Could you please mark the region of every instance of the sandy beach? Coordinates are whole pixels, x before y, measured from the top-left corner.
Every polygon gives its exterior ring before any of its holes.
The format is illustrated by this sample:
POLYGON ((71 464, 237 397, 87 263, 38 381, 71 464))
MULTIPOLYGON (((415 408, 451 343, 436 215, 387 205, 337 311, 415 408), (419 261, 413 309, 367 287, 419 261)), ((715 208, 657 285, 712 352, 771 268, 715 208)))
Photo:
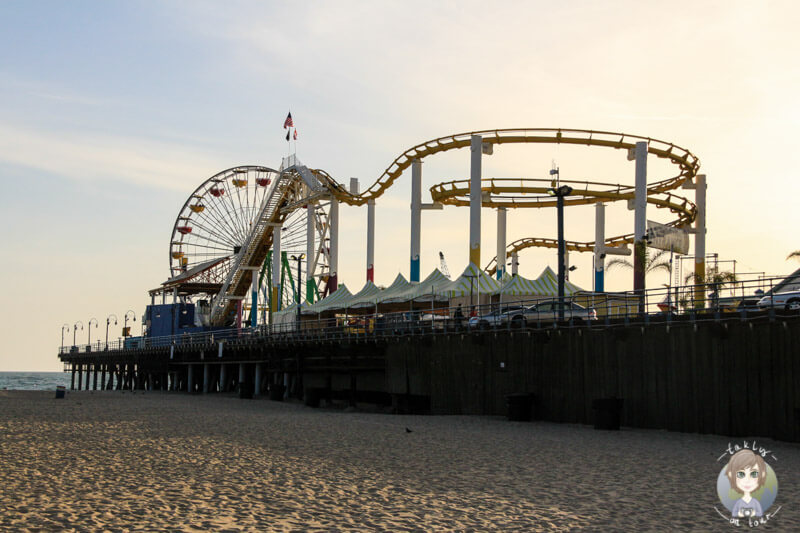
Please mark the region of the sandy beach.
MULTIPOLYGON (((510 422, 501 417, 408 416, 309 408, 297 403, 241 400, 231 396, 191 396, 172 393, 68 392, 66 399, 56 400, 51 392, 0 391, 0 528, 4 531, 335 531, 634 530, 734 530, 717 512, 716 477, 724 463, 716 461, 734 438, 647 430, 597 431, 590 427, 536 422, 510 422)), ((780 484, 776 505, 782 510, 761 529, 792 530, 800 529, 800 445, 758 439, 778 460, 772 462, 780 484)))

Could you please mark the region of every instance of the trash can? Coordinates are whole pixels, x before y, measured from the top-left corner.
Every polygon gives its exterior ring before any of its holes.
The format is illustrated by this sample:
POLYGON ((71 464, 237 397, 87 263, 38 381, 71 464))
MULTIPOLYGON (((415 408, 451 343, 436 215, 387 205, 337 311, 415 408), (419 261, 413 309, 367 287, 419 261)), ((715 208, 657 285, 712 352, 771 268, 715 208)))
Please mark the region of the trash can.
POLYGON ((245 382, 239 385, 239 399, 253 399, 253 385, 249 383, 245 382))
POLYGON ((506 396, 506 400, 508 409, 508 419, 512 421, 531 421, 532 394, 528 393, 514 393, 506 396))
POLYGON ((323 393, 324 389, 316 388, 309 388, 305 390, 305 405, 311 407, 319 407, 321 398, 323 393))
POLYGON ((64 399, 66 390, 65 386, 58 386, 57 385, 55 398, 58 399, 64 399))
POLYGON ((621 412, 623 405, 623 399, 614 397, 610 398, 593 399, 592 407, 595 411, 595 429, 610 430, 620 430, 620 424, 621 412))
POLYGON ((285 386, 281 384, 276 384, 274 383, 269 385, 269 399, 275 401, 283 401, 284 397, 285 390, 285 386))

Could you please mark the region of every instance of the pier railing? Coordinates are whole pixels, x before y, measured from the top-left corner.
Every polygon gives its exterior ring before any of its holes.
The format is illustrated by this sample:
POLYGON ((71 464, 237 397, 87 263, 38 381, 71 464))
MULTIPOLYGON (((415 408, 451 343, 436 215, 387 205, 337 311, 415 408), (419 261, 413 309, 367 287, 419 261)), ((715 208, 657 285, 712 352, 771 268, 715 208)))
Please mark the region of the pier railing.
POLYGON ((773 288, 782 278, 741 281, 726 281, 661 288, 638 292, 578 293, 566 296, 561 306, 558 299, 505 295, 488 303, 477 303, 488 298, 477 293, 458 299, 460 306, 438 301, 436 293, 402 304, 376 302, 373 307, 354 309, 342 309, 322 315, 306 314, 283 316, 284 322, 253 327, 218 329, 157 337, 130 337, 108 342, 99 341, 90 345, 61 346, 59 355, 96 353, 107 354, 114 352, 165 347, 207 346, 222 343, 348 342, 364 339, 387 339, 407 336, 452 334, 478 331, 588 327, 611 327, 618 325, 735 319, 745 320, 771 318, 779 314, 800 312, 800 297, 776 303, 777 298, 770 298, 773 288))

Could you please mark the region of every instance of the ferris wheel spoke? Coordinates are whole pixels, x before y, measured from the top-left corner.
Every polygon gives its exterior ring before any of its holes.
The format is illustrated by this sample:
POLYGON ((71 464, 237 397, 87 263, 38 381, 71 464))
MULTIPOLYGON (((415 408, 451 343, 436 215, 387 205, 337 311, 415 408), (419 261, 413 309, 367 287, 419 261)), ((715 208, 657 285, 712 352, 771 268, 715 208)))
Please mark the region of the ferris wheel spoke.
POLYGON ((217 239, 207 234, 199 234, 192 239, 187 241, 195 244, 196 245, 202 245, 205 243, 210 243, 218 245, 228 253, 232 253, 233 247, 229 242, 217 239))
POLYGON ((226 206, 220 202, 216 201, 209 205, 209 218, 214 220, 220 232, 224 234, 230 242, 234 245, 241 242, 238 236, 238 232, 234 225, 232 224, 227 210, 223 210, 226 206))
POLYGON ((224 232, 224 228, 220 227, 214 219, 207 219, 203 219, 204 224, 196 224, 199 228, 205 231, 207 235, 212 236, 220 243, 225 242, 231 249, 238 244, 224 232), (208 226, 204 223, 208 221, 208 226))
POLYGON ((246 241, 247 231, 247 225, 244 221, 241 211, 243 207, 240 202, 237 206, 233 196, 232 186, 230 180, 226 179, 224 182, 227 193, 227 195, 229 206, 228 212, 235 224, 234 225, 238 230, 238 235, 242 242, 246 241))

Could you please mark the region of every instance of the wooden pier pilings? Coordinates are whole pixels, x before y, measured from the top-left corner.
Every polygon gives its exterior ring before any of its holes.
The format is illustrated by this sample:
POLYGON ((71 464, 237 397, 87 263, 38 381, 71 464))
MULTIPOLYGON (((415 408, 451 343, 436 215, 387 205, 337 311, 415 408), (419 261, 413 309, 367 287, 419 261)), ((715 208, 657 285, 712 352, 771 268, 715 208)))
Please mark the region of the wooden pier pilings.
POLYGON ((248 391, 256 396, 266 394, 271 387, 298 398, 314 395, 356 403, 364 401, 387 403, 391 400, 398 411, 456 414, 506 415, 506 396, 526 392, 534 398, 534 415, 542 420, 587 424, 596 423, 593 401, 610 398, 622 399, 621 425, 745 437, 767 437, 800 442, 800 315, 792 315, 741 320, 736 314, 723 320, 679 321, 644 324, 472 332, 466 331, 418 335, 365 336, 336 341, 301 339, 251 338, 240 343, 228 339, 220 352, 218 344, 167 347, 60 355, 73 373, 73 388, 174 390, 196 393, 248 391))

